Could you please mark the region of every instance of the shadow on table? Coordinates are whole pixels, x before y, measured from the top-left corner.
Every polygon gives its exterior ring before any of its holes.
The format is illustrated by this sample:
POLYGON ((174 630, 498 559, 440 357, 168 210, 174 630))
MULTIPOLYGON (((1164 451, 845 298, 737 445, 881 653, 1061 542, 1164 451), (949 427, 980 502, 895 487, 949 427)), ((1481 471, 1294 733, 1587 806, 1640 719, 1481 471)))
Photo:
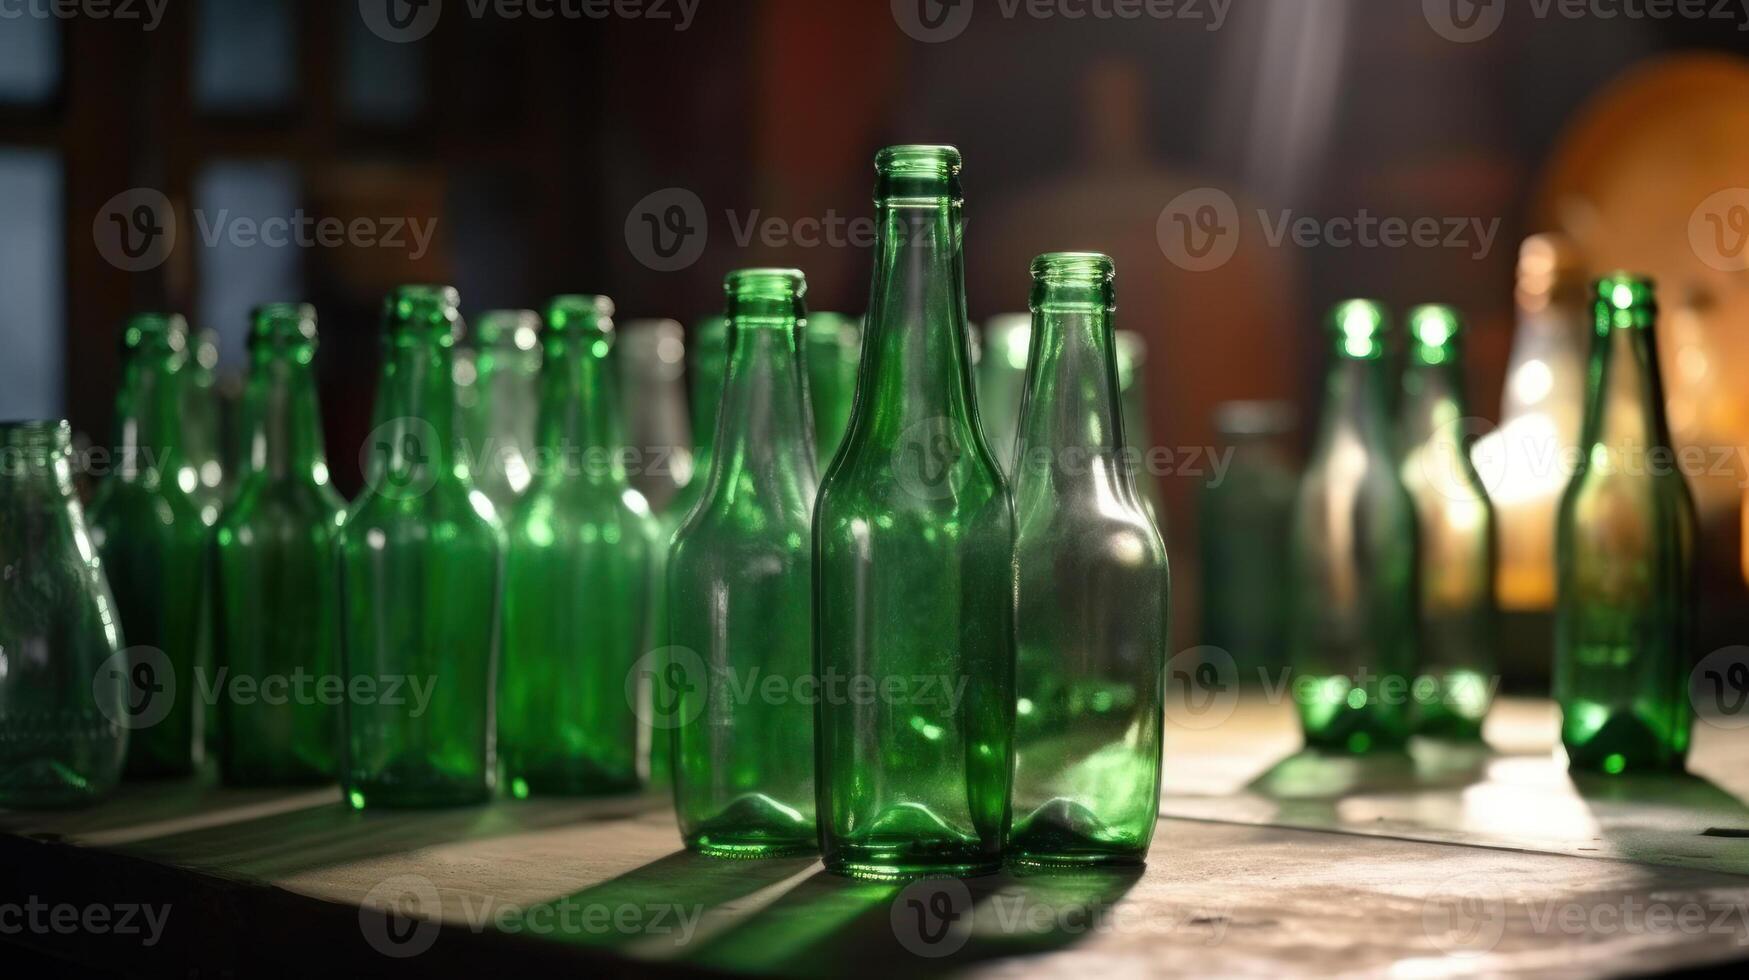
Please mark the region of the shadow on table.
POLYGON ((181 832, 172 832, 130 841, 119 848, 129 854, 180 866, 213 868, 226 874, 278 879, 309 871, 461 841, 485 839, 591 821, 634 816, 655 808, 655 798, 647 795, 575 800, 501 801, 486 805, 437 810, 355 812, 342 804, 336 799, 279 813, 181 832))
POLYGON ((821 871, 801 881, 759 910, 710 935, 684 952, 685 963, 712 970, 773 975, 939 976, 990 960, 1046 954, 1086 941, 1126 922, 1120 903, 1143 873, 1138 869, 995 875, 972 879, 926 879, 906 884, 851 880, 821 871))
POLYGON ((1703 777, 1685 773, 1637 773, 1614 776, 1570 771, 1567 776, 1596 825, 1596 839, 1600 847, 1622 857, 1659 864, 1698 865, 1739 874, 1749 874, 1749 806, 1736 796, 1703 777))
POLYGON ((1248 790, 1279 801, 1335 800, 1359 794, 1411 792, 1462 788, 1485 778, 1487 763, 1498 756, 1484 745, 1416 741, 1410 751, 1383 751, 1359 755, 1303 749, 1280 761, 1249 784, 1248 790))

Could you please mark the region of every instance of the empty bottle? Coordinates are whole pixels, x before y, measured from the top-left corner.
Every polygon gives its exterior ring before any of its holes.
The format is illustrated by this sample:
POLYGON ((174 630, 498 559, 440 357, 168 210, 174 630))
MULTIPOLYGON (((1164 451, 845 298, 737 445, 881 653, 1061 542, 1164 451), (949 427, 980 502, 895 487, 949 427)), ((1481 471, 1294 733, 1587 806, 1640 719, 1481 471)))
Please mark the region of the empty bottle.
POLYGON ((459 452, 452 354, 460 328, 459 296, 447 286, 402 286, 386 297, 384 316, 384 359, 368 453, 366 489, 347 514, 336 546, 340 573, 343 672, 346 680, 342 784, 348 804, 357 809, 459 805, 486 801, 495 785, 494 704, 503 541, 490 501, 475 489, 459 452))
POLYGON ((1117 331, 1115 337, 1116 361, 1129 455, 1134 462, 1135 478, 1155 526, 1164 532, 1166 511, 1157 462, 1152 457, 1155 449, 1148 409, 1149 402, 1145 380, 1147 355, 1147 341, 1141 334, 1130 331, 1117 331))
POLYGON ((1493 509, 1487 491, 1472 462, 1464 427, 1468 421, 1464 391, 1463 320, 1449 307, 1432 305, 1415 308, 1409 315, 1409 356, 1403 379, 1402 478, 1416 505, 1420 595, 1418 663, 1412 688, 1412 725, 1417 734, 1457 740, 1478 740, 1497 685, 1494 659, 1499 637, 1495 602, 1496 536, 1493 509))
POLYGON ((1557 588, 1554 693, 1561 709, 1563 742, 1571 767, 1614 774, 1632 770, 1681 770, 1690 742, 1692 715, 1689 687, 1694 630, 1696 514, 1691 494, 1671 447, 1655 334, 1658 312, 1651 280, 1618 272, 1597 282, 1587 400, 1577 468, 1562 500, 1557 526, 1557 588))
POLYGON ((1168 609, 1168 567, 1165 547, 1136 484, 1127 451, 1112 325, 1114 267, 1108 256, 1084 253, 1054 253, 1039 257, 1032 266, 1032 340, 1014 470, 1018 726, 1009 855, 1017 863, 1045 865, 1141 864, 1158 821, 1168 609))
POLYGON ((656 525, 643 496, 631 487, 624 463, 625 438, 612 359, 613 305, 605 296, 556 297, 547 311, 537 451, 541 461, 535 481, 510 517, 498 734, 510 792, 518 798, 540 794, 592 795, 636 790, 644 777, 639 705, 627 696, 628 680, 649 648, 647 631, 656 525))
POLYGON ((662 714, 673 725, 675 805, 683 837, 690 848, 720 856, 759 857, 812 851, 817 847, 811 731, 814 707, 806 692, 812 673, 812 518, 817 482, 798 322, 805 318, 805 279, 795 270, 756 269, 732 273, 725 282, 733 340, 712 463, 702 501, 676 534, 668 566, 669 622, 668 655, 656 678, 662 714))
POLYGON ((688 483, 695 468, 692 446, 697 434, 691 430, 682 375, 685 359, 684 328, 676 321, 663 319, 635 319, 616 328, 615 350, 621 411, 634 470, 630 474, 633 487, 642 493, 654 513, 664 513, 679 490, 688 483))
POLYGON ((900 146, 877 155, 877 256, 855 408, 847 435, 821 485, 815 520, 815 662, 821 690, 816 716, 817 799, 825 866, 835 873, 877 878, 986 872, 998 868, 1008 817, 1014 711, 1013 517, 1008 488, 976 422, 963 289, 963 212, 959 153, 949 146, 900 146))
POLYGON ((857 370, 860 353, 860 323, 853 318, 831 312, 816 312, 809 315, 806 325, 806 357, 817 460, 822 467, 830 462, 841 441, 853 407, 857 370))
POLYGON ((224 465, 224 399, 220 392, 216 370, 219 359, 219 339, 217 331, 209 328, 192 332, 184 376, 186 404, 183 429, 189 466, 197 481, 192 494, 201 507, 203 520, 209 525, 213 524, 234 490, 234 481, 224 465))
POLYGON ((696 328, 689 347, 690 415, 693 449, 693 469, 689 482, 678 491, 665 511, 667 530, 664 547, 703 495, 711 462, 711 447, 716 433, 718 410, 726 374, 728 351, 728 320, 721 316, 706 317, 696 328))
POLYGON ((123 339, 123 377, 117 397, 116 431, 119 441, 112 471, 99 486, 91 506, 91 530, 113 590, 122 630, 132 651, 126 703, 132 718, 126 773, 136 777, 173 777, 191 774, 201 756, 207 712, 201 705, 198 672, 211 666, 205 593, 209 530, 194 494, 200 480, 183 445, 188 329, 182 316, 144 313, 128 320, 123 339))
POLYGON ((1335 354, 1328 375, 1320 430, 1297 495, 1288 557, 1291 570, 1289 632, 1295 676, 1293 689, 1308 746, 1354 752, 1401 747, 1409 734, 1409 675, 1416 665, 1417 601, 1416 517, 1413 502, 1401 481, 1387 405, 1386 320, 1381 306, 1356 299, 1336 306, 1329 319, 1335 354))
POLYGON ((249 341, 251 367, 240 418, 248 451, 235 499, 214 528, 215 666, 220 774, 228 784, 253 785, 330 782, 338 777, 342 713, 331 688, 340 672, 338 641, 339 584, 333 549, 347 506, 329 481, 313 365, 317 342, 315 310, 307 305, 273 304, 255 310, 249 341))
POLYGON ((0 423, 0 567, 6 570, 0 582, 0 807, 59 807, 96 801, 113 787, 121 772, 127 745, 128 664, 124 662, 115 608, 100 559, 90 540, 72 479, 70 426, 65 421, 0 423))
POLYGON ((1288 655, 1287 613, 1289 584, 1288 565, 1281 560, 1282 543, 1290 537, 1299 474, 1278 444, 1294 427, 1294 409, 1285 403, 1240 401, 1219 404, 1213 422, 1232 455, 1225 479, 1206 483, 1201 489, 1198 527, 1202 560, 1202 642, 1231 654, 1243 686, 1268 690, 1287 681, 1288 655))
POLYGON ((458 401, 462 415, 463 451, 476 488, 487 496, 502 519, 530 484, 541 358, 538 340, 540 317, 530 310, 496 310, 483 313, 471 327, 458 354, 458 401))

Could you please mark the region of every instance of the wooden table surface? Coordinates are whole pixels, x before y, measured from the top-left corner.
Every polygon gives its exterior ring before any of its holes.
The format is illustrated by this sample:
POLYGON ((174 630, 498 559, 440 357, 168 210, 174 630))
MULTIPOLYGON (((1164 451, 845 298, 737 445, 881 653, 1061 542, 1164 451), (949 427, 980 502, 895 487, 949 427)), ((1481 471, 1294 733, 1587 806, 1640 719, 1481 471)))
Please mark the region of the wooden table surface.
POLYGON ((1700 724, 1690 777, 1574 782, 1549 755, 1551 709, 1543 702, 1506 701, 1490 724, 1491 754, 1417 746, 1412 755, 1336 760, 1299 753, 1290 708, 1244 702, 1217 723, 1170 729, 1163 816, 1144 872, 1026 875, 894 885, 840 880, 811 860, 726 861, 685 854, 663 799, 505 801, 481 808, 413 813, 351 813, 333 791, 235 791, 201 782, 129 785, 101 807, 68 813, 0 813, 0 942, 121 972, 216 974, 308 973, 318 963, 337 975, 585 970, 608 975, 686 974, 1091 976, 1372 974, 1414 978, 1467 974, 1617 975, 1706 967, 1749 959, 1749 735, 1700 724))

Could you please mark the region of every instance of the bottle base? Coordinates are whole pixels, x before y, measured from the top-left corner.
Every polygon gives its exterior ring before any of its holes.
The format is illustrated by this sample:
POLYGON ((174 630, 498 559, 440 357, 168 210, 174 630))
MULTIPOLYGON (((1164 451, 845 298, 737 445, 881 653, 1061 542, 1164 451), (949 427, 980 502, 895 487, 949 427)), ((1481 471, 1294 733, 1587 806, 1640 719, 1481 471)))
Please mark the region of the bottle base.
POLYGON ((686 846, 694 852, 709 857, 736 860, 745 860, 793 857, 818 854, 818 847, 816 841, 748 840, 738 840, 723 838, 700 837, 686 840, 686 846))
POLYGON ((994 874, 1002 869, 1002 861, 996 860, 962 863, 923 864, 917 863, 892 863, 832 860, 825 862, 825 870, 836 875, 861 880, 892 882, 934 877, 970 878, 994 874))
POLYGON ((1105 868, 1124 869, 1140 869, 1146 865, 1145 855, 1112 853, 1038 853, 1019 852, 1007 854, 1006 863, 1018 869, 1033 870, 1064 870, 1105 868))

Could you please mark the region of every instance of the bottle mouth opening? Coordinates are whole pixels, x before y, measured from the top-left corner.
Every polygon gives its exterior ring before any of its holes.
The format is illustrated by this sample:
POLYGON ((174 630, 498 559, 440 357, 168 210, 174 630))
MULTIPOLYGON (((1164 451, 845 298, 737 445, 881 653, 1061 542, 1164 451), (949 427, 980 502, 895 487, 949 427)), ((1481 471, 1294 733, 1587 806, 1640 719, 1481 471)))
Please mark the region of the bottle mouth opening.
POLYGON ((1419 345, 1432 348, 1444 348, 1454 342, 1464 331, 1464 321, 1454 308, 1445 305, 1429 304, 1411 309, 1409 316, 1410 334, 1419 345))
POLYGON ((459 293, 453 287, 440 285, 408 285, 395 288, 385 300, 385 318, 391 331, 398 332, 426 330, 438 334, 452 343, 460 328, 459 293))
POLYGON ((1654 279, 1641 275, 1619 271, 1604 276, 1596 282, 1594 292, 1597 300, 1613 309, 1622 311, 1656 305, 1656 285, 1654 279))
POLYGON ((474 325, 473 340, 478 347, 500 347, 526 351, 535 348, 541 321, 540 315, 531 310, 492 310, 480 315, 474 325))
POLYGON ((256 307, 252 314, 252 328, 249 340, 251 347, 313 345, 317 338, 317 316, 315 308, 309 304, 291 303, 270 303, 256 307))
POLYGON ((934 178, 944 181, 959 174, 962 166, 961 154, 957 148, 949 145, 908 144, 885 147, 876 154, 875 163, 877 171, 887 177, 934 178))
POLYGON ((1096 286, 1111 283, 1115 277, 1115 264, 1109 256, 1092 252, 1058 252, 1040 255, 1032 262, 1031 273, 1035 280, 1049 284, 1096 286))
POLYGON ((603 295, 591 294, 568 294, 554 297, 547 306, 546 325, 551 332, 562 333, 591 331, 610 335, 614 329, 612 318, 617 309, 611 299, 603 295))
POLYGON ((759 268, 732 271, 724 279, 724 291, 730 298, 782 300, 796 299, 805 295, 807 287, 804 273, 795 269, 759 268))
POLYGON ((1375 359, 1382 356, 1384 349, 1384 337, 1389 327, 1383 305, 1373 300, 1356 299, 1342 302, 1334 307, 1328 317, 1328 328, 1337 341, 1338 351, 1345 356, 1356 359, 1375 359))
POLYGON ((184 349, 188 343, 189 329, 186 319, 180 314, 150 312, 135 314, 127 319, 123 334, 123 348, 132 351, 153 344, 163 344, 174 350, 184 349))
MULTIPOLYGON (((25 461, 42 459, 71 451, 72 431, 67 420, 0 420, 0 449, 11 451, 9 455, 21 453, 27 454, 25 461)), ((0 475, 9 471, 14 458, 0 459, 0 475)))

